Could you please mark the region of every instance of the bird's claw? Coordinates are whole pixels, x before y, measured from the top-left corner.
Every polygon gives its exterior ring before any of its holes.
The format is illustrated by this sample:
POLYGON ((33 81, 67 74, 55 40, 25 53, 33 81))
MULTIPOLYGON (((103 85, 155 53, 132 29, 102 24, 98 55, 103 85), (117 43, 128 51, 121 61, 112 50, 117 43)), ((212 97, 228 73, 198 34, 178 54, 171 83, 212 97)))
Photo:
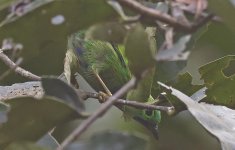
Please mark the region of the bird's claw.
POLYGON ((99 102, 102 103, 106 102, 109 97, 110 97, 109 94, 103 93, 105 92, 100 91, 98 95, 99 102))

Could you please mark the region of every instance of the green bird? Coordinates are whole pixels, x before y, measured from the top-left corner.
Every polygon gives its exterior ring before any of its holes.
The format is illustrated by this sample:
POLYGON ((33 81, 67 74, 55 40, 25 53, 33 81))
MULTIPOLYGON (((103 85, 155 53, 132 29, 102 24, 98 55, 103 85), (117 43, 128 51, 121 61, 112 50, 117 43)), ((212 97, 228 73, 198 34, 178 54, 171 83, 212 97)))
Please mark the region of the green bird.
MULTIPOLYGON (((106 42, 95 40, 85 40, 85 31, 81 31, 70 36, 68 40, 68 50, 67 55, 70 55, 70 63, 72 68, 71 72, 74 72, 78 70, 78 72, 92 87, 96 92, 103 91, 109 95, 116 92, 119 89, 127 82, 131 79, 132 75, 130 70, 128 66, 128 61, 125 55, 125 50, 124 46, 115 44, 111 42, 106 42)), ((159 121, 161 120, 161 116, 159 111, 140 110, 129 106, 124 107, 120 108, 124 113, 124 118, 132 118, 142 124, 150 130, 157 139, 158 133, 157 129, 159 121)), ((137 88, 132 90, 126 94, 125 99, 144 102, 145 103, 154 103, 154 99, 151 95, 152 81, 155 70, 154 67, 143 80, 138 84, 137 88)), ((68 74, 64 76, 67 76, 67 80, 71 80, 68 74)))

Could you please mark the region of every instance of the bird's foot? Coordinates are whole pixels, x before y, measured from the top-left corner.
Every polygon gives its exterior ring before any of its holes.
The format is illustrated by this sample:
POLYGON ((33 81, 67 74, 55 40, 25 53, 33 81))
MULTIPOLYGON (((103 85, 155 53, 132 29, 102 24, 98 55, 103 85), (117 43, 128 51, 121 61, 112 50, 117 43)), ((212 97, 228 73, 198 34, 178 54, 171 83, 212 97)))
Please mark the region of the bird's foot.
POLYGON ((105 93, 101 91, 98 93, 98 99, 100 103, 103 103, 107 101, 107 100, 110 96, 110 95, 105 93))

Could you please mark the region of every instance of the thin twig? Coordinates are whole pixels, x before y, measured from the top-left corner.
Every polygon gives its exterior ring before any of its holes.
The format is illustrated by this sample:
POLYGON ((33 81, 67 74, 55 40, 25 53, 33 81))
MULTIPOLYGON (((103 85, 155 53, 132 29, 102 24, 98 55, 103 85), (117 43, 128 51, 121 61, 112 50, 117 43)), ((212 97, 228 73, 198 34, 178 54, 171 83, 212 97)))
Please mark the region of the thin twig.
POLYGON ((22 63, 23 59, 21 58, 19 58, 16 62, 15 64, 17 64, 13 67, 15 68, 10 68, 6 71, 0 76, 0 81, 4 79, 6 77, 12 72, 22 63))
POLYGON ((128 7, 133 10, 144 16, 146 16, 150 18, 158 20, 173 26, 177 28, 184 29, 182 30, 189 29, 191 28, 189 27, 191 26, 180 23, 174 18, 167 14, 161 12, 157 10, 150 8, 147 7, 136 1, 130 0, 117 0, 119 3, 123 5, 128 7))
MULTIPOLYGON (((157 110, 164 111, 168 113, 170 110, 171 112, 173 108, 172 107, 162 106, 156 106, 154 102, 154 104, 149 104, 136 101, 131 100, 117 99, 115 102, 115 104, 122 105, 124 105, 132 107, 139 109, 157 110)), ((82 91, 84 95, 84 96, 87 100, 87 98, 91 98, 98 99, 101 103, 103 100, 103 102, 107 100, 99 99, 103 96, 98 95, 100 94, 90 92, 82 91)), ((110 96, 107 95, 105 98, 106 99, 108 99, 110 96)))
POLYGON ((214 16, 214 14, 207 14, 209 15, 205 17, 200 19, 197 23, 193 24, 192 25, 190 32, 194 32, 201 27, 211 20, 214 16))
POLYGON ((147 7, 136 1, 132 0, 116 0, 121 4, 129 8, 134 11, 135 11, 143 16, 153 19, 158 20, 162 22, 166 23, 172 26, 173 27, 183 31, 191 33, 192 32, 193 32, 203 25, 202 23, 208 22, 208 21, 212 19, 214 15, 211 14, 203 18, 203 21, 202 21, 198 23, 197 22, 192 24, 187 24, 179 21, 173 17, 167 14, 161 12, 157 10, 150 8, 147 7))
POLYGON ((97 79, 104 89, 107 94, 111 96, 112 94, 108 87, 106 85, 103 81, 99 75, 96 71, 93 71, 93 73, 97 79))
POLYGON ((76 138, 77 138, 94 122, 100 117, 117 101, 119 97, 123 96, 124 94, 135 86, 136 82, 136 78, 133 78, 128 82, 112 96, 95 112, 87 119, 80 124, 69 136, 65 139, 57 149, 58 150, 63 150, 63 148, 64 148, 76 138))
MULTIPOLYGON (((190 9, 187 7, 179 7, 187 13, 191 15, 195 15, 196 12, 195 11, 190 9)), ((218 16, 214 16, 212 19, 212 21, 221 23, 222 21, 222 19, 218 16)), ((209 15, 208 13, 203 12, 199 15, 202 17, 205 17, 209 15)), ((174 3, 173 4, 174 6, 174 3)))
POLYGON ((20 67, 16 64, 6 55, 1 51, 0 52, 0 60, 2 60, 9 68, 13 70, 20 75, 30 79, 32 80, 36 80, 37 81, 41 80, 41 77, 37 76, 38 75, 33 74, 30 72, 20 67))
POLYGON ((136 101, 132 101, 128 100, 118 99, 115 103, 129 106, 139 109, 143 109, 154 110, 158 110, 167 112, 172 111, 173 107, 159 106, 158 106, 151 104, 141 103, 136 101))

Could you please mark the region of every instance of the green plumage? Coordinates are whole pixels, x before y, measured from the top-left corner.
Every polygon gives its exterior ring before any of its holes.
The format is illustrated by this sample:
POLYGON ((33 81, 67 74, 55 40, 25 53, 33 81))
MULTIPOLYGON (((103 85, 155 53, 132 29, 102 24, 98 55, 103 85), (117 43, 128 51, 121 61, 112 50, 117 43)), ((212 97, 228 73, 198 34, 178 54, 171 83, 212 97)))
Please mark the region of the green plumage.
MULTIPOLYGON (((100 83, 95 76, 93 72, 97 72, 108 88, 113 94, 119 89, 127 82, 131 79, 132 75, 128 67, 128 61, 125 56, 125 50, 123 46, 116 46, 106 42, 90 40, 84 40, 84 32, 78 32, 69 37, 68 43, 68 50, 72 50, 75 54, 77 58, 78 66, 78 71, 80 75, 82 75, 85 80, 97 91, 104 91, 104 89, 100 83)), ((139 83, 137 88, 129 92, 126 97, 128 100, 132 100, 144 102, 149 103, 153 102, 154 100, 150 94, 151 93, 152 81, 155 70, 156 69, 152 69, 148 74, 146 78, 139 83)), ((141 110, 130 107, 124 107, 124 116, 128 116, 132 118, 141 118, 141 120, 145 120, 153 122, 159 122, 161 117, 159 111, 153 111, 149 113, 145 110, 141 110)))
POLYGON ((91 86, 97 91, 104 91, 103 87, 102 86, 97 79, 94 74, 94 71, 98 73, 106 85, 113 94, 116 91, 131 78, 131 75, 129 70, 128 69, 119 58, 117 54, 110 43, 106 42, 99 41, 95 41, 85 40, 81 38, 82 34, 80 33, 76 33, 69 38, 69 41, 72 42, 72 47, 68 48, 73 50, 77 56, 79 65, 78 67, 78 71, 91 86))

